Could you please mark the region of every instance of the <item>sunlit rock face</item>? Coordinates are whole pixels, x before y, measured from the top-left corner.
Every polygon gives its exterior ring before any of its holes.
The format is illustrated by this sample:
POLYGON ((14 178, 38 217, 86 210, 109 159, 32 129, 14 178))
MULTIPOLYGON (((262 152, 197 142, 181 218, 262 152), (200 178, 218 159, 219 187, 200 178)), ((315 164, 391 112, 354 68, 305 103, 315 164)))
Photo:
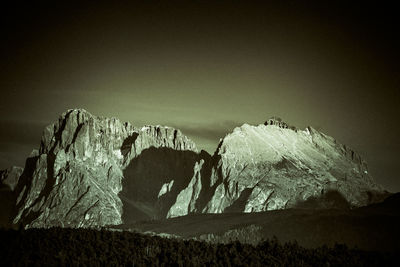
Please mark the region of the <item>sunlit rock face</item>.
MULTIPOLYGON (((28 159, 23 173, 18 184, 17 213, 14 219, 14 223, 21 223, 27 227, 38 227, 61 226, 81 227, 98 226, 122 223, 123 203, 119 195, 123 188, 123 180, 130 179, 124 175, 124 170, 144 151, 150 148, 169 148, 175 151, 196 151, 195 144, 177 130, 168 127, 150 126, 135 128, 129 123, 123 123, 114 118, 96 117, 84 110, 70 110, 60 116, 58 121, 46 127, 43 133, 40 148, 37 154, 28 159)), ((131 192, 126 192, 128 201, 131 192)), ((153 193, 157 198, 158 191, 153 193)))
POLYGON ((317 199, 332 191, 344 197, 351 207, 367 205, 373 201, 374 194, 383 192, 383 188, 375 183, 369 173, 365 162, 353 151, 345 146, 340 144, 334 139, 310 127, 303 130, 298 130, 279 120, 272 119, 267 121, 265 125, 253 126, 245 124, 236 128, 221 141, 214 157, 217 161, 212 168, 210 182, 216 186, 212 197, 201 212, 219 213, 230 211, 253 212, 298 207, 309 198, 317 199))

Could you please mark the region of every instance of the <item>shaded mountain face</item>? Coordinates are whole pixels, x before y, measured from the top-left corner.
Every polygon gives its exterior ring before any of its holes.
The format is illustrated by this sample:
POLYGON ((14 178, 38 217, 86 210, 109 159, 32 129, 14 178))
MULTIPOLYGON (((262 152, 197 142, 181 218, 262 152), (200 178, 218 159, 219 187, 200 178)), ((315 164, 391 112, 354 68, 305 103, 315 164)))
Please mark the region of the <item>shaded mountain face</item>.
POLYGON ((15 206, 16 194, 14 190, 23 171, 23 168, 14 166, 5 170, 0 171, 0 227, 9 227, 12 223, 12 217, 15 212, 15 206))
POLYGON ((187 187, 193 174, 193 170, 200 158, 196 152, 189 150, 176 150, 168 147, 150 148, 143 150, 141 154, 131 161, 131 162, 123 171, 124 178, 122 181, 122 189, 119 195, 123 204, 122 222, 126 223, 139 220, 156 219, 165 218, 172 205, 174 204, 179 193, 187 187))
MULTIPOLYGON (((340 205, 347 207, 362 206, 374 201, 373 196, 383 193, 383 189, 375 183, 369 174, 365 163, 356 153, 310 127, 302 131, 289 126, 280 120, 269 120, 266 125, 252 126, 246 124, 235 129, 222 140, 213 156, 203 151, 198 152, 194 143, 178 130, 169 127, 149 126, 138 128, 114 118, 95 117, 83 109, 68 111, 60 116, 59 120, 44 129, 39 151, 34 151, 28 159, 13 191, 16 196, 13 222, 28 227, 47 227, 54 226, 85 227, 113 225, 141 220, 169 218, 195 213, 249 212, 289 208, 329 193, 342 201, 340 205)), ((323 208, 331 206, 328 200, 323 208)))
POLYGON ((19 178, 21 175, 23 171, 23 168, 15 166, 12 167, 4 170, 0 170, 0 179, 1 185, 0 183, 0 188, 9 189, 10 191, 14 191, 15 188, 18 183, 19 178))

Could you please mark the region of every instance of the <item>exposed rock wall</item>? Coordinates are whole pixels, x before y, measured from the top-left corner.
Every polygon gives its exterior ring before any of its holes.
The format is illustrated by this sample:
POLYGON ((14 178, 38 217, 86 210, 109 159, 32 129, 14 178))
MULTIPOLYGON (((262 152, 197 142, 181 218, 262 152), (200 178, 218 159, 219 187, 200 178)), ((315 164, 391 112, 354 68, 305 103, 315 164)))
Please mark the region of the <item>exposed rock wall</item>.
POLYGON ((45 128, 42 138, 39 154, 31 159, 25 169, 31 169, 33 173, 26 173, 24 181, 20 185, 17 203, 18 211, 13 223, 21 223, 29 227, 66 226, 77 227, 99 226, 111 224, 120 224, 123 210, 122 201, 118 195, 122 189, 123 172, 130 162, 145 150, 151 147, 165 147, 177 150, 182 150, 196 151, 195 144, 177 130, 171 128, 158 126, 148 126, 138 129, 127 123, 122 123, 118 119, 97 117, 92 115, 84 110, 71 110, 61 115, 57 122, 45 128))

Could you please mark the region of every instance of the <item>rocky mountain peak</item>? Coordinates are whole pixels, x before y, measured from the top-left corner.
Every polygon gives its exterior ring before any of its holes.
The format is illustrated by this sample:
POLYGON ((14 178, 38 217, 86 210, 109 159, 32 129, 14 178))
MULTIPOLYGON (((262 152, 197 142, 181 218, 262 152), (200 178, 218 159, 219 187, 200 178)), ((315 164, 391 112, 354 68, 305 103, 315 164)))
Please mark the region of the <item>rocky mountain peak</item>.
POLYGON ((94 116, 85 110, 81 109, 71 109, 62 114, 58 120, 44 129, 38 154, 27 160, 22 181, 18 186, 17 213, 13 223, 21 223, 30 227, 41 226, 84 226, 114 224, 121 223, 122 203, 118 195, 121 191, 125 168, 144 151, 161 148, 198 153, 195 144, 178 130, 169 127, 157 126, 145 126, 138 129, 128 122, 124 123, 117 119, 94 116))
POLYGON ((219 159, 215 166, 213 173, 219 174, 210 180, 220 181, 213 199, 206 208, 207 212, 240 211, 250 212, 294 207, 310 197, 318 198, 328 192, 334 191, 343 196, 352 208, 370 204, 372 192, 382 192, 383 188, 374 182, 368 171, 366 163, 355 152, 340 144, 334 139, 310 127, 303 130, 293 130, 285 123, 278 119, 267 120, 265 125, 254 126, 246 124, 236 128, 221 141, 217 155, 219 159))
POLYGON ((290 125, 283 121, 280 117, 274 116, 270 118, 263 124, 266 125, 274 125, 284 129, 289 128, 294 130, 297 128, 295 127, 290 125))

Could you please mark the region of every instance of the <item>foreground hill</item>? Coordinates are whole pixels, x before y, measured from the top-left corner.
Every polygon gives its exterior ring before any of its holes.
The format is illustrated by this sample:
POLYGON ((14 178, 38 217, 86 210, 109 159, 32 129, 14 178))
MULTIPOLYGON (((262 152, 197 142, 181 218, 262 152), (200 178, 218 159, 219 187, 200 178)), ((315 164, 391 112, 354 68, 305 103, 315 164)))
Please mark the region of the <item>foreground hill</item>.
MULTIPOLYGON (((256 245, 263 240, 270 239, 276 236, 281 242, 291 242, 296 241, 302 246, 309 248, 315 248, 325 245, 332 246, 336 243, 343 243, 350 247, 357 247, 364 250, 377 251, 400 251, 400 212, 398 208, 400 204, 400 192, 389 197, 382 203, 352 210, 338 209, 306 209, 302 208, 250 213, 199 214, 164 220, 138 222, 134 224, 117 226, 117 229, 132 230, 147 233, 158 234, 162 236, 171 236, 226 243, 236 240, 245 243, 256 245)), ((323 198, 318 201, 327 201, 323 198)))
POLYGON ((114 118, 97 117, 80 108, 63 113, 58 120, 44 129, 39 150, 31 153, 20 176, 2 179, 9 184, 14 203, 11 222, 28 227, 90 227, 131 223, 142 220, 170 218, 192 214, 209 213, 256 212, 294 208, 306 202, 320 208, 331 208, 346 204, 340 208, 351 208, 363 206, 379 201, 386 194, 381 186, 376 184, 368 172, 366 164, 355 152, 328 136, 310 127, 300 131, 275 118, 262 125, 252 126, 245 124, 223 138, 212 156, 203 151, 198 152, 195 144, 178 130, 164 126, 147 126, 139 128, 114 118), (313 199, 326 198, 332 191, 345 201, 309 202, 313 199))

